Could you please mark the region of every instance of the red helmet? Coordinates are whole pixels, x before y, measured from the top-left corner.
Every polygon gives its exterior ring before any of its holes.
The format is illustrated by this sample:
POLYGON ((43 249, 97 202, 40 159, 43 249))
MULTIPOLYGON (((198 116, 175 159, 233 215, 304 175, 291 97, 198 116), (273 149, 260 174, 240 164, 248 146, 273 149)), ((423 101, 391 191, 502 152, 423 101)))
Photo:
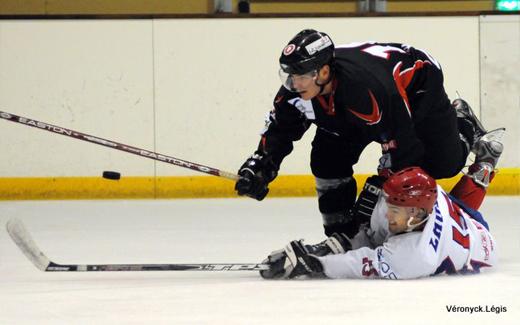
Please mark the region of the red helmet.
POLYGON ((423 170, 419 167, 408 167, 390 176, 383 185, 383 190, 387 195, 386 202, 398 206, 411 207, 417 207, 425 209, 429 214, 432 210, 437 198, 437 190, 436 181, 423 170))

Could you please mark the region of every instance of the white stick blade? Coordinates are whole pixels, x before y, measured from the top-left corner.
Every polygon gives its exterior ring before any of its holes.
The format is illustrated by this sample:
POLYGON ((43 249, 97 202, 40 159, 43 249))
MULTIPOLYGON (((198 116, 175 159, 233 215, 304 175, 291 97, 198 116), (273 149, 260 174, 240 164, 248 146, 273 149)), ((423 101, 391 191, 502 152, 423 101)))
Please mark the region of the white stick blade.
POLYGON ((47 267, 50 263, 50 261, 44 253, 40 251, 40 250, 25 227, 22 221, 16 218, 13 218, 8 221, 6 225, 7 231, 12 239, 30 261, 40 270, 45 271, 47 267))

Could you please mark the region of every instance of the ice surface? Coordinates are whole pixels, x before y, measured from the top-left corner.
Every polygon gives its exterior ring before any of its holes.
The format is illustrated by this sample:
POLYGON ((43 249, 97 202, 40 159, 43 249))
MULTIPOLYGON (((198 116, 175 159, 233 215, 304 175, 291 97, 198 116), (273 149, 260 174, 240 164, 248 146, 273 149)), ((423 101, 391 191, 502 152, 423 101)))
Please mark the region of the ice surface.
POLYGON ((34 201, 0 202, 0 324, 315 324, 501 324, 518 324, 520 313, 520 199, 516 197, 487 197, 481 210, 489 223, 499 248, 500 264, 497 269, 472 276, 446 276, 407 281, 361 280, 327 280, 265 281, 255 272, 157 272, 43 273, 32 265, 10 239, 4 225, 10 217, 18 217, 24 222, 36 242, 51 260, 60 263, 191 263, 260 262, 271 250, 280 248, 292 239, 305 238, 309 243, 322 240, 321 218, 317 212, 317 203, 314 198, 292 199, 268 199, 262 202, 244 199, 96 201, 34 201), (447 313, 446 305, 469 306, 504 306, 508 311, 500 313, 447 313))

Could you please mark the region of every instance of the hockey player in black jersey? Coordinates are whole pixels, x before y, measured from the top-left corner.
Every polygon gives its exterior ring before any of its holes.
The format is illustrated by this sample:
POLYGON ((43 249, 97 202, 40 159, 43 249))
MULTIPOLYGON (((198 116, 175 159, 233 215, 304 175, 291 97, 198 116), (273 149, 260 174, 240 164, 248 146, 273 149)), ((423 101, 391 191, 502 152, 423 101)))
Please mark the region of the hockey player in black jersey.
MULTIPOLYGON (((356 183, 353 177, 353 166, 366 146, 374 141, 382 145, 382 154, 379 169, 382 176, 409 166, 420 166, 436 179, 452 177, 461 170, 472 147, 485 132, 465 101, 457 98, 452 105, 443 87, 443 75, 439 63, 427 53, 404 44, 367 42, 335 47, 329 35, 310 29, 299 32, 285 47, 280 57, 280 77, 283 84, 274 99, 274 107, 270 113, 257 150, 241 167, 235 188, 239 194, 261 200, 268 194, 268 185, 276 177, 282 160, 293 150, 293 142, 300 139, 313 122, 317 127, 311 149, 311 170, 316 179, 316 184, 325 232, 329 236, 335 233, 350 233, 357 230, 351 223, 349 212, 356 198, 356 183)), ((379 187, 383 179, 372 178, 369 183, 379 187)))

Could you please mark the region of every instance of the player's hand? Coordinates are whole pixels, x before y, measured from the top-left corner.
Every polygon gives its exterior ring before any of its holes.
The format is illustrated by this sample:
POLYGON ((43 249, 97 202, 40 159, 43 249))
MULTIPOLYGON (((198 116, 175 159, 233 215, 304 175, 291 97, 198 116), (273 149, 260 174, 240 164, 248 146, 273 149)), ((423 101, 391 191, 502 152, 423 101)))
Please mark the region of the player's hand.
POLYGON ((290 279, 305 275, 317 276, 322 274, 323 270, 323 266, 316 256, 308 253, 302 240, 293 240, 283 249, 272 252, 263 263, 268 264, 270 268, 267 270, 260 271, 260 275, 265 279, 290 279))
POLYGON ((285 248, 284 252, 287 257, 284 266, 285 272, 282 278, 290 279, 299 277, 303 275, 311 275, 315 276, 323 274, 323 267, 321 263, 317 257, 313 255, 307 253, 303 244, 301 240, 294 240, 289 243, 285 248))
POLYGON ((277 175, 277 171, 275 166, 272 161, 264 156, 255 153, 254 155, 247 159, 245 163, 240 168, 238 172, 239 178, 235 185, 235 189, 239 195, 246 195, 259 201, 263 200, 269 191, 268 185, 277 175))

